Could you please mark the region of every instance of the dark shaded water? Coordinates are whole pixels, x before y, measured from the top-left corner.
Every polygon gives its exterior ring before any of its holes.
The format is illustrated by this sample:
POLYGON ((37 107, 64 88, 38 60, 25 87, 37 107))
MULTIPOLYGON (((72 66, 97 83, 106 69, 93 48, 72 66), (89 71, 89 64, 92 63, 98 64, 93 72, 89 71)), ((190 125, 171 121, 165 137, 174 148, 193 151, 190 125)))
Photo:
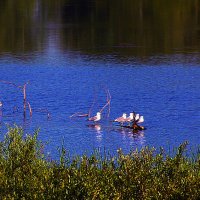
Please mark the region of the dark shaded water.
POLYGON ((77 153, 89 152, 96 148, 105 148, 114 154, 119 147, 126 152, 133 148, 140 148, 146 145, 158 147, 162 146, 166 147, 178 145, 187 139, 193 147, 198 145, 200 140, 200 82, 199 77, 200 73, 199 34, 199 12, 198 1, 190 1, 190 3, 165 3, 166 12, 162 12, 162 5, 156 1, 150 5, 147 1, 128 1, 124 3, 116 2, 113 7, 108 3, 96 1, 85 1, 85 5, 77 1, 73 2, 65 1, 51 2, 31 1, 24 8, 23 1, 17 7, 10 0, 0 4, 0 9, 4 8, 0 18, 1 27, 5 16, 8 21, 0 33, 0 80, 10 81, 20 85, 30 81, 27 87, 27 97, 33 109, 33 117, 24 121, 22 110, 22 93, 14 87, 0 83, 0 101, 4 102, 1 131, 4 132, 6 123, 23 125, 28 130, 41 129, 39 136, 43 141, 49 141, 48 149, 54 157, 57 148, 63 141, 65 146, 72 154, 77 153), (84 119, 70 119, 69 116, 76 112, 88 112, 96 95, 96 102, 92 111, 93 115, 106 103, 105 86, 109 89, 112 96, 110 120, 106 118, 106 111, 99 125, 93 126, 84 119), (143 115, 145 119, 144 125, 148 129, 135 135, 130 131, 113 125, 109 121, 119 116, 124 112, 128 113, 133 110, 143 115), (41 108, 49 110, 52 119, 48 120, 46 114, 37 111, 41 108), (20 111, 13 113, 13 106, 18 106, 20 111), (16 18, 9 16, 15 12, 16 18))

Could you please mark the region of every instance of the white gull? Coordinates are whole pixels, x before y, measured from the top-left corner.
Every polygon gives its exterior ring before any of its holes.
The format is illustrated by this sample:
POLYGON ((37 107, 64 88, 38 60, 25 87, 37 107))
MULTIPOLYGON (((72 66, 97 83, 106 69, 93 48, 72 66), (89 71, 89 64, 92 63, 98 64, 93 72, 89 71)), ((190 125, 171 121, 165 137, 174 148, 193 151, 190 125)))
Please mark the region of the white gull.
POLYGON ((101 113, 99 112, 97 112, 96 116, 91 117, 87 120, 92 121, 94 121, 95 122, 100 120, 101 118, 101 113))
POLYGON ((122 122, 126 122, 126 113, 122 113, 124 114, 122 116, 115 119, 114 122, 118 122, 122 124, 124 123, 122 122))

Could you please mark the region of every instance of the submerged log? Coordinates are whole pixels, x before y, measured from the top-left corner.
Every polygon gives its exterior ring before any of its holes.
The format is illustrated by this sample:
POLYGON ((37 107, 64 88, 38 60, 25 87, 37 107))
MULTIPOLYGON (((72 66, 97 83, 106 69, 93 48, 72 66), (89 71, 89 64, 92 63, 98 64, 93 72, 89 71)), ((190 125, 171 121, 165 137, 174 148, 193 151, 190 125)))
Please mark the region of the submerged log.
POLYGON ((123 125, 120 126, 122 127, 132 129, 132 130, 137 131, 145 130, 146 128, 143 126, 135 125, 135 124, 131 126, 127 125, 129 126, 123 125))

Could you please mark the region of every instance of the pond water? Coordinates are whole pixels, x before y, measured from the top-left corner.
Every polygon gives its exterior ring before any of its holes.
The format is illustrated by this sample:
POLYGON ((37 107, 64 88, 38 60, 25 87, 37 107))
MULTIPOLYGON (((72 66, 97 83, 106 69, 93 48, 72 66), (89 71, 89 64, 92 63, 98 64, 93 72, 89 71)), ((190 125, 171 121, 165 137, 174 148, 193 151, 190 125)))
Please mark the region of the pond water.
POLYGON ((148 8, 144 0, 142 5, 135 0, 130 11, 128 5, 124 4, 120 18, 116 13, 120 5, 118 0, 114 8, 107 4, 98 5, 99 1, 87 1, 84 6, 77 0, 75 5, 69 1, 57 1, 61 4, 52 5, 52 1, 48 1, 50 6, 45 7, 41 1, 32 1, 23 21, 20 17, 20 10, 5 3, 0 6, 7 9, 7 13, 15 12, 20 24, 13 26, 13 18, 4 14, 9 20, 4 31, 7 35, 0 31, 0 80, 10 81, 18 85, 22 85, 29 81, 27 88, 27 99, 30 103, 33 110, 33 117, 29 118, 28 109, 26 119, 23 118, 23 99, 22 92, 14 86, 0 83, 0 99, 3 103, 3 107, 1 119, 1 132, 5 132, 7 124, 15 123, 22 126, 30 132, 40 127, 39 139, 49 142, 46 149, 53 157, 57 157, 57 148, 62 144, 73 154, 89 153, 98 148, 107 150, 115 154, 117 149, 122 148, 127 154, 131 149, 140 148, 147 145, 157 147, 177 146, 187 140, 191 146, 199 145, 200 137, 200 56, 198 47, 199 41, 199 22, 194 23, 192 19, 198 19, 199 9, 192 15, 196 1, 191 1, 190 8, 177 4, 175 9, 169 4, 168 12, 161 15, 164 24, 162 28, 154 25, 163 23, 155 20, 158 13, 153 11, 157 4, 148 8), (110 122, 124 112, 128 114, 132 111, 143 115, 145 120, 143 124, 147 129, 136 134, 132 133, 129 129, 122 128, 110 122), (105 108, 101 121, 95 125, 84 118, 70 118, 71 115, 77 112, 87 113, 95 100, 91 114, 95 115, 106 103, 105 87, 109 89, 112 98, 111 103, 110 117, 107 119, 107 112, 105 108), (182 13, 186 13, 187 17, 181 14, 179 16, 182 21, 177 21, 172 24, 169 32, 168 28, 171 21, 165 18, 174 14, 177 9, 182 13), (51 115, 49 120, 47 114, 41 111, 47 110, 51 115), (184 29, 186 25, 192 29, 184 29), (139 17, 140 23, 134 18, 139 17), (130 18, 130 24, 126 20, 130 18), (188 18, 193 22, 189 23, 188 18))

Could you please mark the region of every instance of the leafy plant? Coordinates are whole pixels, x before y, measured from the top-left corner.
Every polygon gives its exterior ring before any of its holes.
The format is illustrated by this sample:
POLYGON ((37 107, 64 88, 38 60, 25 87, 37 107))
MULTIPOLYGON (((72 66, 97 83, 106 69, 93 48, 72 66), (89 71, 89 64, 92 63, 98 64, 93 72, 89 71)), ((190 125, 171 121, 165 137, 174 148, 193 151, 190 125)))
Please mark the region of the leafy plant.
POLYGON ((38 131, 31 135, 25 135, 22 128, 16 126, 9 128, 4 138, 0 143, 0 193, 1 199, 121 199, 198 199, 200 195, 200 155, 198 150, 193 158, 186 156, 187 148, 187 141, 179 146, 173 156, 166 153, 162 147, 158 152, 153 148, 146 147, 139 151, 138 150, 132 151, 127 155, 123 153, 122 149, 119 149, 117 156, 111 156, 107 153, 102 157, 100 152, 96 151, 90 156, 83 155, 72 158, 66 154, 67 151, 62 147, 60 150, 60 159, 57 161, 47 159, 43 152, 44 145, 37 139, 38 131))

